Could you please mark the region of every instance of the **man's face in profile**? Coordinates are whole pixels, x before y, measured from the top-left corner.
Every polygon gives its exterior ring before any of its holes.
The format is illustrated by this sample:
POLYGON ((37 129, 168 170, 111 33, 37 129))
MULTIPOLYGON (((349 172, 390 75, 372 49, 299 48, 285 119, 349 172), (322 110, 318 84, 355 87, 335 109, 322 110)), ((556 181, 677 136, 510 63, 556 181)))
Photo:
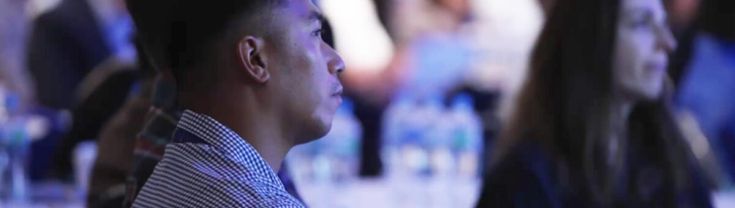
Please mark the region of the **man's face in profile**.
POLYGON ((338 78, 338 74, 344 67, 344 63, 335 50, 325 43, 321 37, 321 14, 317 7, 309 0, 285 0, 284 5, 276 9, 273 13, 273 34, 265 40, 273 42, 267 46, 270 57, 274 60, 269 60, 272 76, 272 84, 275 85, 278 99, 280 102, 276 105, 282 105, 284 119, 301 131, 297 143, 303 143, 320 137, 327 133, 331 126, 333 116, 341 102, 342 86, 338 78))

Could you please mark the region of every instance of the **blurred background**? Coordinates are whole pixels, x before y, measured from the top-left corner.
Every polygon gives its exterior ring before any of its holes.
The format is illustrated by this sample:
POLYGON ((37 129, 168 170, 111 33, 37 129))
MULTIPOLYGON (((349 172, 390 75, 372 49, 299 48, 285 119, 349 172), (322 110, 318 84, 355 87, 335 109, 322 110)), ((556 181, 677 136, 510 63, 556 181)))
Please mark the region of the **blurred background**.
MULTIPOLYGON (((323 11, 331 27, 331 39, 348 66, 343 78, 346 100, 337 113, 332 130, 325 138, 295 148, 288 154, 287 161, 294 183, 306 204, 313 207, 472 207, 477 200, 483 172, 492 154, 495 138, 514 107, 514 98, 524 80, 531 50, 553 0, 314 0, 323 11)), ((0 207, 84 207, 89 194, 125 193, 125 186, 115 186, 114 180, 124 180, 130 169, 136 134, 143 128, 145 112, 155 100, 152 93, 156 73, 138 55, 134 41, 134 29, 123 0, 0 0, 0 207), (112 179, 91 184, 92 170, 112 179)), ((669 73, 676 86, 675 100, 679 120, 693 151, 706 171, 718 207, 735 207, 735 93, 735 36, 735 20, 707 16, 707 2, 729 0, 664 0, 679 47, 670 58, 669 73)))

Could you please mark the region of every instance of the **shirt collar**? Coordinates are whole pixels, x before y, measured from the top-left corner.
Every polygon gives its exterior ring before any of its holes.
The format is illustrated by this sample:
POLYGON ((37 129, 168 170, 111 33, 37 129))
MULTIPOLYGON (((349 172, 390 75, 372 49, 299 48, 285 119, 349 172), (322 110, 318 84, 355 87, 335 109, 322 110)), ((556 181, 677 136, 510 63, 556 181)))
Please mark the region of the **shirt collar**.
POLYGON ((221 151, 224 156, 244 165, 246 165, 250 171, 269 180, 269 182, 283 186, 281 182, 273 170, 253 146, 240 136, 229 128, 212 118, 206 115, 197 113, 189 110, 185 110, 177 126, 177 128, 188 132, 199 138, 216 149, 221 151))

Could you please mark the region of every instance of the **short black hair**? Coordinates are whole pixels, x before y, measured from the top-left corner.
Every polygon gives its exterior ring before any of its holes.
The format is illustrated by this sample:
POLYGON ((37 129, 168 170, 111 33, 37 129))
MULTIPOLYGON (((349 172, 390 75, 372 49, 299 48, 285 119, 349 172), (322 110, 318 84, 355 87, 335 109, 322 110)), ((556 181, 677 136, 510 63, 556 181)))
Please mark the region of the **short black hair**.
POLYGON ((326 18, 322 16, 321 15, 320 20, 322 24, 322 37, 323 41, 333 48, 336 48, 333 30, 330 21, 326 18))
POLYGON ((282 0, 209 0, 205 1, 197 0, 126 0, 127 7, 135 24, 137 32, 145 50, 143 51, 157 69, 169 69, 178 80, 185 71, 206 60, 206 54, 215 42, 215 39, 222 36, 233 22, 242 18, 248 18, 252 15, 279 4, 282 0))

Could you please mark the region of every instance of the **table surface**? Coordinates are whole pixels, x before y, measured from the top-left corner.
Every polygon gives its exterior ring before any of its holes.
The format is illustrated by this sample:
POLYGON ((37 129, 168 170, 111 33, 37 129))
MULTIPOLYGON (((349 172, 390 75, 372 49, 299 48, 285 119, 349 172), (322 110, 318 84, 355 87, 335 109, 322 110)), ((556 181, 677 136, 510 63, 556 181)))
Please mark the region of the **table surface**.
MULTIPOLYGON (((450 207, 465 208, 474 207, 474 204, 479 196, 480 180, 470 180, 459 182, 455 181, 441 182, 427 180, 397 181, 390 181, 383 178, 377 179, 362 179, 354 182, 334 185, 312 182, 295 182, 306 204, 313 208, 332 207, 348 207, 352 208, 383 207, 389 208, 398 207, 450 207)), ((735 189, 725 192, 713 193, 714 206, 718 208, 735 208, 735 189)))
MULTIPOLYGON (((446 180, 412 179, 404 180, 380 178, 372 179, 357 179, 345 181, 341 183, 331 183, 310 181, 310 182, 295 180, 297 186, 306 204, 313 208, 331 207, 335 208, 348 207, 352 208, 375 207, 383 207, 387 208, 398 207, 456 207, 460 208, 473 207, 479 193, 479 180, 446 180)), ((41 188, 34 184, 34 196, 44 196, 47 200, 51 194, 63 194, 67 196, 50 197, 54 200, 39 201, 35 199, 25 203, 16 203, 4 201, 0 201, 0 207, 17 208, 73 208, 84 207, 84 202, 69 196, 70 186, 57 184, 55 189, 46 184, 41 188), (37 193, 42 191, 51 193, 37 193)), ((735 208, 735 190, 713 193, 715 207, 722 208, 735 208)))

